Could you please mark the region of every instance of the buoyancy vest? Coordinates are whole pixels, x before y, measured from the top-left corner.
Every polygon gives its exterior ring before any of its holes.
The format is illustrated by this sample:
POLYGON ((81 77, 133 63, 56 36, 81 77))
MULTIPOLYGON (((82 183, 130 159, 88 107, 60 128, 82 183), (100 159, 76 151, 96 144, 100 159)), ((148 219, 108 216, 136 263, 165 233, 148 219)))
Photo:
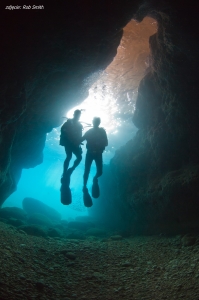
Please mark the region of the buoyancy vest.
POLYGON ((61 128, 60 143, 61 146, 65 146, 70 145, 77 146, 80 144, 82 136, 82 133, 83 127, 80 122, 74 122, 74 120, 72 119, 68 119, 62 126, 61 128))
POLYGON ((87 144, 86 146, 89 151, 96 152, 103 152, 105 148, 108 144, 108 141, 106 132, 104 128, 99 128, 99 127, 97 128, 93 128, 89 130, 85 133, 84 137, 87 142, 87 144))

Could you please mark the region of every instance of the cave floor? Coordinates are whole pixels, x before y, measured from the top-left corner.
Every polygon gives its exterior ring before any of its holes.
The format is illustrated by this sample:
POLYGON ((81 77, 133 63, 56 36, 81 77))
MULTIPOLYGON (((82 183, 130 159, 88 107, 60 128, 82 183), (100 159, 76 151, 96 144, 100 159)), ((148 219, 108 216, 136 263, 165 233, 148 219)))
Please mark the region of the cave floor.
POLYGON ((92 299, 100 300, 127 299, 137 300, 154 299, 199 299, 199 243, 189 246, 183 246, 181 236, 170 237, 156 236, 123 238, 122 240, 116 240, 92 238, 84 240, 60 239, 34 237, 18 231, 13 227, 0 222, 1 245, 0 250, 0 300, 29 299, 51 299, 55 300, 92 299))

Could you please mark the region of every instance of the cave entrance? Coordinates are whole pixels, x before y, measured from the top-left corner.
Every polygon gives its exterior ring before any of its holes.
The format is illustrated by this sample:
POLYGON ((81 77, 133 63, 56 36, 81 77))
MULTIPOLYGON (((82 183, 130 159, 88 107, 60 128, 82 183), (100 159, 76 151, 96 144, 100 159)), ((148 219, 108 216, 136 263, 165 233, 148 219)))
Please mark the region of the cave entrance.
MULTIPOLYGON (((104 154, 104 162, 108 163, 113 156, 116 150, 134 136, 137 130, 132 122, 132 115, 134 111, 139 82, 144 76, 150 66, 150 60, 149 37, 157 32, 157 23, 153 18, 146 17, 141 23, 131 20, 123 30, 123 36, 117 50, 117 54, 112 62, 105 70, 97 75, 98 79, 90 88, 88 98, 82 103, 66 113, 66 117, 72 117, 74 109, 84 109, 81 118, 81 122, 91 123, 93 116, 101 116, 101 126, 105 128, 108 134, 109 140, 109 145, 104 154)), ((59 142, 60 128, 55 128, 52 132, 47 135, 46 145, 44 151, 44 163, 33 169, 23 170, 22 176, 18 186, 18 190, 5 202, 6 206, 21 206, 21 201, 26 197, 32 197, 38 199, 60 211, 65 218, 73 218, 77 215, 83 215, 87 214, 87 209, 83 206, 82 195, 82 180, 84 165, 84 155, 81 163, 72 176, 71 185, 71 189, 73 196, 73 203, 68 207, 64 207, 60 202, 60 179, 62 172, 65 155, 63 147, 59 147, 59 142)), ((92 171, 90 178, 90 186, 94 170, 94 165, 92 171)), ((83 150, 85 156, 85 144, 83 150)), ((91 80, 88 77, 87 81, 91 80)))
POLYGON ((140 80, 143 78, 150 66, 151 57, 150 59, 149 37, 157 32, 157 23, 153 18, 147 17, 140 23, 138 23, 134 20, 130 21, 123 30, 123 36, 119 46, 117 49, 117 54, 112 62, 102 73, 98 75, 99 77, 89 90, 89 96, 84 102, 70 110, 66 115, 67 117, 72 118, 75 109, 82 109, 81 121, 91 124, 93 116, 97 116, 101 117, 101 126, 105 128, 108 134, 110 143, 109 147, 106 149, 104 157, 106 162, 109 162, 110 158, 114 155, 116 149, 118 149, 134 136, 137 130, 132 121, 132 116, 134 112, 140 80))

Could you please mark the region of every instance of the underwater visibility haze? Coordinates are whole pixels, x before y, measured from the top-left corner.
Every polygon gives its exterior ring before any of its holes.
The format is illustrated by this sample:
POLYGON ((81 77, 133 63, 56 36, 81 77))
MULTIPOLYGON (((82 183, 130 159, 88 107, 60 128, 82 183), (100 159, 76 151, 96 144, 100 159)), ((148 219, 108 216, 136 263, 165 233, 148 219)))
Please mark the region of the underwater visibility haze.
MULTIPOLYGON (((22 201, 25 197, 29 197, 37 199, 54 208, 61 213, 63 219, 72 220, 77 216, 83 216, 88 214, 87 208, 83 205, 83 195, 82 191, 83 185, 83 177, 85 160, 86 146, 86 142, 84 142, 82 146, 83 152, 81 164, 76 168, 71 177, 71 182, 70 186, 72 194, 72 204, 68 206, 64 206, 60 201, 60 190, 61 182, 60 182, 63 171, 63 164, 66 156, 64 148, 59 145, 60 133, 60 126, 47 134, 46 142, 43 154, 43 163, 32 169, 24 169, 16 191, 6 201, 3 206, 16 206, 22 208, 22 201)), ((83 134, 91 127, 93 117, 97 115, 101 117, 102 123, 99 125, 106 129, 109 141, 109 145, 103 153, 103 164, 109 164, 111 158, 113 157, 116 150, 125 143, 134 135, 137 129, 133 125, 131 121, 127 124, 125 122, 122 129, 122 122, 119 122, 119 118, 114 119, 114 113, 111 113, 110 107, 111 101, 108 102, 109 107, 108 107, 99 101, 95 103, 90 96, 90 103, 89 98, 81 105, 72 109, 63 119, 64 121, 68 118, 72 118, 75 109, 83 109, 80 121, 84 127, 83 134), (123 132, 125 126, 125 135, 123 132)), ((93 162, 89 178, 88 185, 89 189, 91 187, 93 176, 95 175, 96 171, 95 163, 93 162)), ((75 158, 74 154, 69 167, 71 167, 75 158)), ((114 112, 118 112, 114 107, 114 103, 112 103, 114 112)))
MULTIPOLYGON (((93 74, 85 80, 85 86, 94 81, 89 91, 88 97, 80 104, 72 108, 67 112, 63 112, 63 123, 68 118, 72 118, 74 110, 78 109, 82 110, 80 121, 84 128, 83 134, 91 127, 93 117, 97 116, 101 118, 101 122, 100 126, 106 130, 108 137, 109 144, 106 148, 103 154, 103 164, 109 164, 111 158, 115 155, 115 151, 125 144, 126 142, 134 137, 137 130, 132 121, 132 116, 134 112, 138 91, 138 86, 141 79, 144 75, 149 63, 149 50, 148 37, 158 29, 154 19, 146 17, 141 24, 133 20, 124 28, 124 32, 119 46, 117 50, 117 54, 105 71, 100 71, 93 74)), ((84 167, 86 147, 86 142, 83 143, 83 158, 80 164, 72 174, 70 186, 73 200, 71 205, 64 207, 60 202, 60 181, 63 170, 63 164, 66 155, 63 147, 59 145, 60 127, 54 129, 47 135, 45 147, 43 153, 43 163, 32 169, 23 169, 21 178, 16 191, 6 200, 3 206, 15 206, 22 207, 22 200, 26 197, 31 197, 39 200, 58 210, 61 214, 63 218, 72 219, 80 215, 87 215, 88 211, 83 204, 83 196, 82 192, 84 167)), ((93 162, 87 186, 91 189, 92 179, 95 174, 95 163, 93 162)), ((75 158, 73 154, 70 167, 75 158)), ((99 177, 99 185, 101 180, 99 177)))

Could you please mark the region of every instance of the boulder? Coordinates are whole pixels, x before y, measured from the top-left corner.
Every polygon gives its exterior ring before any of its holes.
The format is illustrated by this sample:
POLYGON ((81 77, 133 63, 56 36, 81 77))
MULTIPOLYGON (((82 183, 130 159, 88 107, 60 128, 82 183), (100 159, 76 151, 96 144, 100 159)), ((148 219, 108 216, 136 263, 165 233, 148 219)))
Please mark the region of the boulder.
POLYGON ((187 246, 192 246, 196 243, 197 239, 195 236, 192 236, 188 234, 184 236, 183 236, 181 240, 182 244, 182 245, 186 247, 187 246))
POLYGON ((49 237, 61 237, 61 235, 62 235, 60 230, 53 228, 49 228, 47 233, 49 237))
POLYGON ((49 218, 52 222, 56 223, 61 221, 61 214, 59 213, 53 208, 45 204, 41 201, 33 198, 25 197, 22 203, 23 207, 23 208, 27 213, 29 216, 33 214, 40 214, 44 215, 49 218))
POLYGON ((0 209, 0 218, 7 219, 13 218, 19 220, 25 220, 27 219, 27 215, 25 211, 23 209, 16 207, 5 207, 0 209))
POLYGON ((77 216, 75 219, 75 221, 79 222, 92 223, 94 222, 94 218, 93 218, 89 216, 85 216, 87 215, 83 216, 77 216))
POLYGON ((118 241, 123 239, 124 238, 120 235, 114 235, 110 237, 111 240, 118 241))
POLYGON ((68 221, 64 219, 61 220, 61 225, 65 227, 69 226, 68 225, 68 221))
POLYGON ((86 235, 88 236, 103 237, 107 235, 105 230, 97 228, 91 228, 87 230, 86 235))
POLYGON ((30 224, 34 224, 50 227, 52 226, 52 222, 51 221, 48 217, 43 214, 37 213, 33 213, 35 214, 30 215, 28 219, 28 223, 30 224))
POLYGON ((82 222, 72 221, 68 223, 68 228, 70 228, 84 231, 89 230, 87 229, 92 228, 96 226, 93 223, 89 222, 82 222))
POLYGON ((83 240, 85 239, 85 235, 80 231, 75 231, 68 233, 66 236, 67 239, 83 240))
POLYGON ((31 235, 41 237, 47 237, 47 234, 45 230, 41 227, 37 225, 21 225, 23 226, 19 226, 18 229, 23 231, 27 233, 29 235, 31 235))
POLYGON ((16 227, 18 227, 22 225, 26 225, 24 224, 26 223, 21 220, 13 218, 9 218, 6 223, 16 227))

